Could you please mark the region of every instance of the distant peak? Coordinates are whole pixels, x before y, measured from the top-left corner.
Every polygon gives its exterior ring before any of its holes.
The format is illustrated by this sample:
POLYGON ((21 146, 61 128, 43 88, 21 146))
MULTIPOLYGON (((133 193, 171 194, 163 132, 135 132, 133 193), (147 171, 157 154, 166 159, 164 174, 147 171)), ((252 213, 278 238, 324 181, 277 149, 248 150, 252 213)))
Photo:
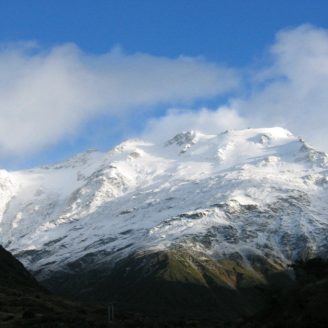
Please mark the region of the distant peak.
POLYGON ((297 156, 296 157, 296 162, 301 162, 301 161, 313 164, 315 164, 321 167, 327 167, 328 165, 328 156, 325 152, 316 150, 316 149, 312 147, 301 138, 299 136, 299 141, 302 145, 298 152, 297 156))
POLYGON ((85 151, 78 154, 67 159, 63 162, 57 163, 56 164, 44 165, 37 166, 36 168, 48 170, 49 169, 53 169, 72 168, 82 166, 86 164, 94 155, 92 154, 97 153, 101 153, 99 150, 95 149, 89 149, 85 151))
POLYGON ((188 145, 196 144, 197 140, 197 137, 202 134, 201 133, 197 131, 191 130, 190 131, 184 132, 182 132, 178 134, 173 138, 166 142, 165 142, 164 146, 166 147, 172 145, 172 144, 176 144, 180 146, 190 144, 188 145))
POLYGON ((128 139, 126 140, 114 147, 109 150, 108 153, 120 153, 137 146, 141 144, 142 145, 150 145, 150 143, 141 139, 135 138, 131 138, 133 139, 128 139))
MULTIPOLYGON (((233 131, 232 129, 229 129, 225 131, 220 134, 226 134, 233 131)), ((248 129, 250 129, 249 127, 248 129)))
POLYGON ((253 129, 251 130, 257 131, 261 131, 264 135, 268 135, 269 136, 273 139, 278 138, 284 138, 289 137, 287 138, 292 138, 294 137, 292 133, 286 129, 285 128, 277 127, 271 127, 271 128, 253 129))

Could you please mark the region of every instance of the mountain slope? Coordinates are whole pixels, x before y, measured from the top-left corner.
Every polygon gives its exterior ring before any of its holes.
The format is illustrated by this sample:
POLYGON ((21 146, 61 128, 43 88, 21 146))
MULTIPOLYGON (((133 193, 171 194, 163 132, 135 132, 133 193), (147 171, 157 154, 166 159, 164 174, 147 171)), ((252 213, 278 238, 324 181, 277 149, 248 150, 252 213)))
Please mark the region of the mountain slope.
MULTIPOLYGON (((101 291, 121 261, 129 260, 133 264, 140 254, 159 254, 165 250, 171 259, 177 249, 186 259, 186 267, 194 265, 192 258, 201 258, 218 264, 215 275, 218 280, 222 279, 235 291, 241 287, 236 285, 237 274, 231 279, 225 274, 217 273, 223 270, 231 275, 229 267, 225 260, 237 262, 259 282, 266 283, 273 272, 284 269, 291 260, 319 255, 327 257, 327 214, 328 156, 312 148, 303 141, 282 128, 234 130, 210 136, 193 131, 181 133, 161 146, 135 139, 129 140, 104 153, 91 150, 71 158, 64 163, 38 167, 30 170, 10 173, 2 172, 0 188, 3 198, 1 206, 0 242, 16 255, 38 279, 54 290, 78 297, 90 297, 96 288, 101 291), (69 281, 70 288, 63 287, 63 281, 69 281)), ((147 255, 139 265, 147 266, 147 255)), ((99 292, 97 298, 103 299, 99 292)))
POLYGON ((103 327, 107 327, 106 309, 101 309, 94 307, 78 304, 68 300, 62 299, 52 294, 37 282, 18 260, 15 259, 10 253, 0 246, 0 327, 58 327, 62 326, 69 327, 103 327))
POLYGON ((12 256, 10 252, 6 251, 1 245, 0 247, 0 261, 1 265, 0 274, 0 283, 1 289, 7 288, 10 289, 19 289, 23 291, 30 292, 32 291, 42 293, 49 293, 46 289, 39 284, 37 282, 21 263, 12 256))

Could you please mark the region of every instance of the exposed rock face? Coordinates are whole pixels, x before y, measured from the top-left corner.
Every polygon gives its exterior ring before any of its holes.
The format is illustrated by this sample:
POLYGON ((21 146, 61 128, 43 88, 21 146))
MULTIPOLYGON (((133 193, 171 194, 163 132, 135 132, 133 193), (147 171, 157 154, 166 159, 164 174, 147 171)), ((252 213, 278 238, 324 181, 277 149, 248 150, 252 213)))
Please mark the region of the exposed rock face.
MULTIPOLYGON (((64 163, 38 167, 31 170, 1 174, 0 190, 2 194, 0 235, 1 243, 14 253, 38 279, 54 290, 59 290, 68 280, 72 287, 60 290, 76 296, 89 298, 96 285, 102 286, 107 280, 106 276, 113 276, 118 264, 128 259, 144 257, 138 265, 147 267, 151 253, 166 252, 184 253, 189 265, 194 265, 188 256, 206 259, 214 265, 226 266, 225 261, 236 261, 256 277, 256 281, 266 282, 274 271, 283 269, 292 260, 314 256, 327 256, 328 209, 326 204, 328 183, 327 155, 310 147, 302 140, 294 137, 286 130, 279 128, 230 131, 214 136, 209 136, 193 131, 181 133, 163 145, 157 146, 137 139, 129 140, 104 153, 92 150, 69 159, 64 163), (85 290, 81 292, 81 284, 86 284, 85 290)), ((238 289, 246 273, 223 275, 215 269, 215 274, 232 288, 238 289)))

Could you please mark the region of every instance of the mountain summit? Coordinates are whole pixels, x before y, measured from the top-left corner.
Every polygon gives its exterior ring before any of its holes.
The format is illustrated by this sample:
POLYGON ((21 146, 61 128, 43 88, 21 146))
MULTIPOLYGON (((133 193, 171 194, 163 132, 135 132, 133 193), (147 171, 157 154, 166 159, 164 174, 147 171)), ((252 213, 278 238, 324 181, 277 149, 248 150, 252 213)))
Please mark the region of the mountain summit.
MULTIPOLYGON (((229 131, 216 135, 207 135, 194 131, 180 133, 163 145, 156 145, 137 139, 127 140, 107 152, 87 151, 59 164, 40 166, 30 170, 15 172, 0 171, 0 191, 2 195, 0 205, 0 242, 8 249, 42 282, 49 288, 81 299, 88 298, 105 301, 108 296, 115 298, 113 285, 109 285, 109 279, 122 287, 128 281, 134 283, 133 272, 138 273, 139 278, 148 276, 157 282, 161 279, 178 281, 210 289, 216 285, 232 292, 256 283, 265 283, 273 273, 286 268, 287 264, 296 259, 327 255, 327 216, 328 156, 310 146, 304 141, 282 128, 249 129, 239 131, 229 131), (100 291, 109 290, 106 297, 100 291)), ((223 310, 225 304, 213 296, 223 310)), ((245 306, 240 315, 249 312, 245 306)), ((246 297, 239 302, 247 303, 246 297)))

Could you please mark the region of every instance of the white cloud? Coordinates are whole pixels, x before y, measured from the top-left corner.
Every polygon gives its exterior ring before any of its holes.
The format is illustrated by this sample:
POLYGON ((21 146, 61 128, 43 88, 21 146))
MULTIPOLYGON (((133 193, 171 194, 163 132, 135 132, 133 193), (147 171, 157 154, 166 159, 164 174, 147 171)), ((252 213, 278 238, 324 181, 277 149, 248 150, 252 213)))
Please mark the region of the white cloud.
POLYGON ((250 97, 239 103, 238 110, 243 113, 247 113, 249 119, 259 125, 281 125, 291 130, 294 134, 301 135, 317 147, 328 150, 328 142, 325 137, 327 130, 328 114, 328 31, 306 24, 294 29, 283 30, 277 34, 276 43, 271 47, 270 52, 273 58, 272 65, 257 72, 253 92, 250 97))
POLYGON ((73 44, 66 44, 45 50, 30 42, 3 46, 0 52, 0 150, 3 155, 25 155, 29 152, 36 152, 69 136, 76 134, 81 126, 90 119, 102 113, 107 113, 124 117, 132 110, 143 108, 149 110, 159 104, 174 104, 191 103, 197 99, 217 96, 238 86, 240 80, 234 70, 219 66, 200 58, 183 57, 172 59, 139 53, 131 55, 124 55, 118 47, 107 54, 98 56, 86 54, 73 44))
POLYGON ((269 65, 252 71, 245 75, 246 85, 249 90, 248 95, 230 100, 230 104, 213 112, 206 110, 183 112, 168 112, 167 116, 157 119, 151 119, 146 127, 145 136, 160 138, 159 132, 163 133, 163 139, 167 138, 167 131, 179 130, 198 129, 204 132, 222 131, 228 129, 235 129, 241 126, 264 127, 281 126, 287 128, 295 135, 300 135, 314 147, 328 152, 327 128, 328 124, 328 31, 306 24, 296 28, 283 30, 277 33, 275 44, 269 49, 267 61, 271 60, 269 65))
MULTIPOLYGON (((141 135, 148 140, 163 141, 182 131, 193 129, 212 134, 219 133, 227 129, 238 129, 250 126, 255 127, 283 126, 296 135, 300 135, 316 148, 328 151, 327 127, 328 121, 328 31, 306 24, 296 28, 283 30, 277 33, 276 40, 267 53, 266 62, 271 62, 267 66, 251 70, 244 74, 239 70, 223 67, 200 58, 181 57, 176 59, 141 54, 125 55, 118 47, 104 55, 92 55, 84 53, 74 44, 67 44, 43 50, 33 43, 7 46, 0 48, 0 152, 4 155, 25 155, 30 152, 37 152, 68 137, 78 135, 80 127, 103 113, 118 117, 121 122, 128 122, 133 115, 142 108, 149 118, 141 135), (210 99, 229 91, 240 88, 240 81, 244 81, 245 96, 236 97, 216 110, 205 109, 193 110, 178 109, 180 105, 192 105, 195 100, 210 99), (171 108, 164 117, 159 118, 155 108, 159 105, 171 108)), ((127 123, 121 127, 130 127, 127 123)))
POLYGON ((168 140, 177 134, 183 131, 196 130, 208 134, 218 134, 228 129, 242 129, 247 128, 247 120, 240 117, 236 111, 227 107, 220 107, 218 110, 214 111, 204 108, 199 111, 185 110, 170 109, 165 117, 150 119, 143 133, 142 138, 146 140, 151 140, 154 142, 160 143, 168 140))

